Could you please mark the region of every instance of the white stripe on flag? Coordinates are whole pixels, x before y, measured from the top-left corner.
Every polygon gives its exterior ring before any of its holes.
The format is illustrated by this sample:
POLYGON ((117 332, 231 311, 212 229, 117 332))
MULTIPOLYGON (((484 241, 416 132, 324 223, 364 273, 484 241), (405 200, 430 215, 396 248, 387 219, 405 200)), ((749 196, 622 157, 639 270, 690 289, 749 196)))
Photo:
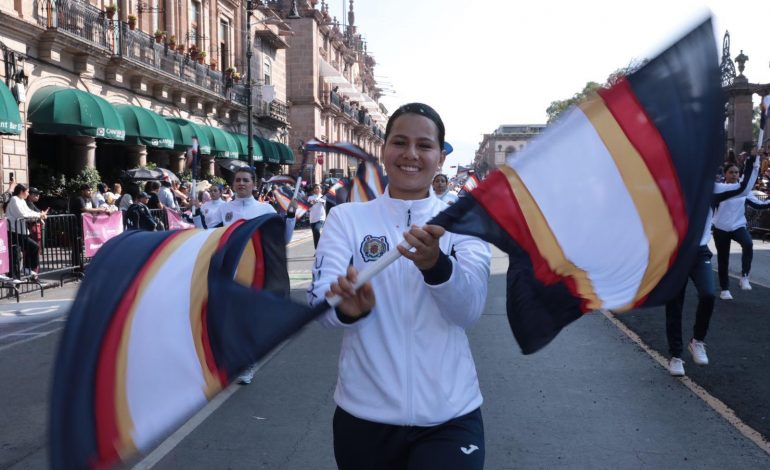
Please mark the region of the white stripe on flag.
POLYGON ((192 273, 196 255, 213 230, 206 230, 194 235, 173 252, 148 285, 137 305, 129 339, 126 384, 129 409, 134 426, 133 438, 138 449, 144 452, 150 450, 157 440, 172 431, 180 416, 189 416, 207 402, 204 392, 206 385, 192 335, 189 310, 192 273), (178 289, 168 289, 168 280, 172 280, 178 289))
POLYGON ((508 158, 507 164, 515 169, 537 203, 567 259, 587 273, 604 308, 616 308, 626 305, 633 300, 646 270, 649 256, 649 244, 638 212, 611 155, 584 113, 578 109, 574 109, 527 146, 524 151, 533 155, 520 154, 508 158), (569 186, 555 186, 553 181, 569 181, 569 186), (624 258, 622 265, 615 261, 624 258))

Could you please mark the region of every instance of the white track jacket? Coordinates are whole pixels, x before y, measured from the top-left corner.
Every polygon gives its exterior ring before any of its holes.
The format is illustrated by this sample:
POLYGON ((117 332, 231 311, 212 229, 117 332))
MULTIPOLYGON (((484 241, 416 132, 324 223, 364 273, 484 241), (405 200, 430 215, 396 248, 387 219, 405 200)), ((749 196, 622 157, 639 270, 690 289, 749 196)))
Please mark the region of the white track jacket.
MULTIPOLYGON (((352 324, 342 323, 331 308, 319 320, 324 326, 344 328, 335 401, 343 409, 361 419, 395 425, 433 426, 475 410, 482 402, 476 371, 465 330, 480 318, 485 304, 489 274, 490 252, 487 243, 476 238, 447 232, 440 240, 441 251, 450 256, 452 271, 448 280, 438 285, 427 285, 421 271, 408 259, 401 257, 371 280, 377 303, 369 315, 352 324)), ((432 194, 427 199, 411 201, 391 199, 387 189, 383 196, 367 203, 347 203, 333 208, 328 215, 317 250, 312 283, 308 291, 309 304, 315 305, 322 301, 332 282, 345 273, 351 262, 359 272, 386 251, 395 249, 410 225, 421 226, 447 206, 432 194)))

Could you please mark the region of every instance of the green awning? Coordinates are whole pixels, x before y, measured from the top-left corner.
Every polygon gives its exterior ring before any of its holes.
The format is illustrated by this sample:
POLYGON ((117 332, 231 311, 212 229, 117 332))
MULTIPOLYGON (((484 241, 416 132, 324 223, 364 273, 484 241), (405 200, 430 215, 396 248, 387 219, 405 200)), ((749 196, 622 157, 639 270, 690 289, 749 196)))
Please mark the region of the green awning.
POLYGON ((23 124, 21 120, 19 109, 16 101, 12 93, 3 82, 0 82, 0 134, 11 134, 16 135, 20 134, 23 128, 23 124))
POLYGON ((259 143, 266 161, 268 163, 281 164, 281 154, 276 142, 271 141, 260 137, 257 137, 259 143))
POLYGON ((282 143, 275 143, 279 146, 281 157, 281 164, 291 165, 295 163, 295 156, 293 152, 290 147, 282 143))
POLYGON ((124 120, 126 131, 125 141, 130 144, 137 145, 144 145, 148 147, 162 149, 174 149, 174 139, 170 126, 163 117, 152 111, 141 107, 125 104, 122 105, 116 105, 118 112, 124 120))
POLYGON ((256 136, 252 136, 253 147, 252 152, 252 159, 248 159, 248 139, 247 135, 236 133, 229 133, 235 139, 238 146, 239 159, 250 162, 261 162, 264 160, 261 147, 259 145, 256 136))
POLYGON ((186 151, 193 146, 193 138, 197 138, 199 149, 199 155, 211 155, 211 144, 206 133, 204 131, 203 126, 181 118, 165 118, 172 132, 174 143, 174 149, 179 150, 186 151))
POLYGON ((125 137, 125 126, 122 118, 115 107, 102 98, 92 94, 76 89, 54 86, 49 86, 41 89, 32 96, 28 110, 28 118, 35 133, 44 134, 79 136, 89 136, 97 138, 123 141, 125 137))
POLYGON ((233 137, 227 132, 221 129, 206 125, 202 125, 201 128, 208 138, 211 145, 211 154, 217 157, 230 158, 238 159, 238 145, 233 137))

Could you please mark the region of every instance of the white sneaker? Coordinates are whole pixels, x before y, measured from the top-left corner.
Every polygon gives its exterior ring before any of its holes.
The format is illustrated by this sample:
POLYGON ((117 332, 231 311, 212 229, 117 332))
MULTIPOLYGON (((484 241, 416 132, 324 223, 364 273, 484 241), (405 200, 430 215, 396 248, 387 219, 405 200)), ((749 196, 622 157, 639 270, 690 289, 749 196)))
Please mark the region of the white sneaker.
POLYGON ((720 293, 720 299, 725 300, 733 300, 733 298, 729 290, 722 290, 720 293))
POLYGON ((752 288, 749 282, 749 280, 748 276, 742 276, 740 280, 740 288, 743 290, 751 290, 752 288))
POLYGON ((238 378, 236 383, 243 385, 247 385, 251 383, 256 372, 257 367, 259 363, 255 363, 244 370, 238 378))
POLYGON ((680 377, 685 375, 684 364, 682 359, 676 357, 672 357, 669 361, 668 368, 671 376, 680 377))
POLYGON ((705 343, 694 339, 692 339, 688 345, 688 349, 692 356, 693 362, 699 365, 708 365, 709 363, 708 357, 706 351, 705 343))

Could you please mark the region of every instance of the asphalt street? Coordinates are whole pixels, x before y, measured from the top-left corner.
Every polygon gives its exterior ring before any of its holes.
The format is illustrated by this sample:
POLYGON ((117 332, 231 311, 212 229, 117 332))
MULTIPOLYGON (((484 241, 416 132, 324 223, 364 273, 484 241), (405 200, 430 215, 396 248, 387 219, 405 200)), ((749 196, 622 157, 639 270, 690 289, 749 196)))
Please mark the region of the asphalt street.
MULTIPOLYGON (((620 322, 601 313, 593 313, 567 327, 551 345, 535 355, 522 356, 509 330, 505 313, 504 282, 507 258, 494 249, 489 295, 484 316, 469 332, 485 402, 482 408, 486 432, 486 469, 604 469, 679 469, 770 468, 767 416, 770 385, 767 363, 768 310, 762 307, 769 297, 770 272, 770 245, 755 241, 754 290, 745 292, 733 288, 734 302, 718 301, 708 341, 711 366, 697 369, 686 356, 688 378, 673 379, 654 356, 666 352, 662 308, 619 315, 620 322)), ((340 331, 325 330, 313 322, 262 361, 254 382, 248 386, 232 385, 148 456, 133 463, 133 468, 178 469, 334 469, 331 424, 340 331)), ((46 453, 46 424, 52 362, 68 299, 74 298, 75 285, 47 292, 43 303, 38 294, 0 304, 0 398, 0 468, 20 469, 48 468, 46 453)), ((305 233, 300 233, 289 249, 289 267, 294 297, 301 301, 310 278, 313 248, 305 233)), ((684 325, 690 326, 694 300, 688 295, 684 325)))

